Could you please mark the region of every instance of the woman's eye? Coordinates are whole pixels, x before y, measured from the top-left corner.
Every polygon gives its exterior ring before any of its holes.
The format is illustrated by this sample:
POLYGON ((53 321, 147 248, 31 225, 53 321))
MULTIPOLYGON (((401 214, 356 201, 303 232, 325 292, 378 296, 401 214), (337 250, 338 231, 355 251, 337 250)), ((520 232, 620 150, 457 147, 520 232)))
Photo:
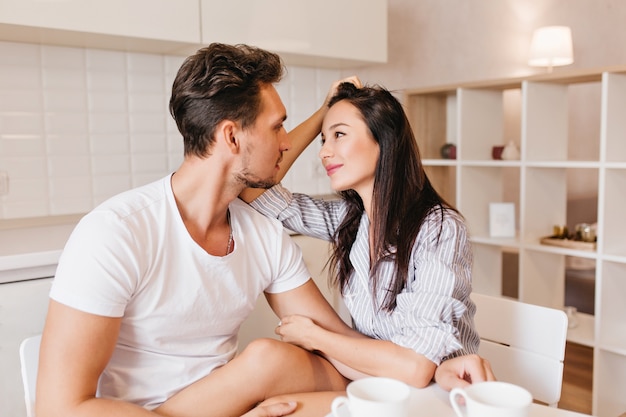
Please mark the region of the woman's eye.
POLYGON ((343 134, 345 133, 338 131, 336 131, 335 134, 335 138, 339 138, 345 135, 343 134))

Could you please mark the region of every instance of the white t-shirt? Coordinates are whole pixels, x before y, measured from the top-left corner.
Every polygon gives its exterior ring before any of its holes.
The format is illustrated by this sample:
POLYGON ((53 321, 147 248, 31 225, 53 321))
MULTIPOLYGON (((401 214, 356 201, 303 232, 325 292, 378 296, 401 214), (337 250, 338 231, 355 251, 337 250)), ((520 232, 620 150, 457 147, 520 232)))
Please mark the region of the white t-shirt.
POLYGON ((51 292, 51 298, 72 308, 98 315, 123 318, 117 346, 99 382, 99 396, 121 399, 153 409, 180 390, 232 359, 237 351, 237 334, 240 326, 255 306, 258 296, 263 292, 278 293, 293 289, 305 283, 311 277, 302 260, 300 249, 283 230, 279 221, 266 218, 238 199, 230 203, 230 215, 234 238, 234 251, 223 257, 208 255, 189 235, 178 213, 169 177, 121 194, 105 202, 83 218, 73 232, 62 254, 51 292))

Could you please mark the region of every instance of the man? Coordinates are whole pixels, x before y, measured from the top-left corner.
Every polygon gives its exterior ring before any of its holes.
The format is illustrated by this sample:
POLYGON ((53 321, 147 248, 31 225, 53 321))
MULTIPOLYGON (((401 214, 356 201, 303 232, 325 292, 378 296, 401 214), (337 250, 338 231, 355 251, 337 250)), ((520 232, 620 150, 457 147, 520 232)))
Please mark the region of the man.
MULTIPOLYGON (((214 392, 210 393, 224 401, 214 401, 204 415, 242 415, 257 402, 278 395, 302 392, 343 390, 347 381, 326 360, 301 348, 275 341, 255 344, 255 348, 276 352, 274 342, 289 352, 289 360, 310 365, 294 372, 288 360, 273 380, 271 375, 254 389, 239 382, 255 376, 237 375, 231 361, 236 354, 238 328, 252 310, 261 292, 279 317, 295 314, 305 315, 335 332, 351 332, 330 307, 308 275, 299 250, 276 221, 265 218, 236 198, 245 187, 267 188, 275 184, 283 154, 291 144, 283 126, 287 114, 274 86, 284 72, 279 56, 253 47, 212 44, 185 60, 173 84, 170 110, 184 139, 184 160, 178 170, 165 178, 111 198, 83 218, 70 237, 59 262, 42 339, 36 409, 37 417, 184 415, 204 393, 192 387, 208 375, 219 375, 222 389, 231 393, 238 401, 230 401, 214 392)), ((283 402, 253 409, 246 416, 278 416, 290 413, 297 405, 283 402)), ((297 129, 296 134, 316 135, 326 109, 325 105, 297 129)), ((237 361, 246 361, 245 353, 237 361)))
MULTIPOLYGON (((237 330, 264 291, 277 316, 301 312, 337 329, 344 326, 310 279, 299 250, 277 222, 268 220, 236 198, 245 187, 266 187, 274 184, 282 154, 290 145, 283 125, 287 113, 274 87, 284 72, 279 56, 253 47, 212 44, 186 60, 174 81, 170 109, 184 138, 185 159, 174 175, 114 197, 84 217, 73 232, 59 262, 42 341, 36 410, 38 417, 96 415, 146 416, 171 396, 232 359, 237 349, 237 330)), ((302 350, 317 365, 289 386, 274 386, 266 395, 319 389, 342 390, 346 382, 327 361, 302 350), (314 386, 309 381, 325 381, 314 386)), ((223 404, 225 412, 245 412, 250 407, 240 404, 223 404)))

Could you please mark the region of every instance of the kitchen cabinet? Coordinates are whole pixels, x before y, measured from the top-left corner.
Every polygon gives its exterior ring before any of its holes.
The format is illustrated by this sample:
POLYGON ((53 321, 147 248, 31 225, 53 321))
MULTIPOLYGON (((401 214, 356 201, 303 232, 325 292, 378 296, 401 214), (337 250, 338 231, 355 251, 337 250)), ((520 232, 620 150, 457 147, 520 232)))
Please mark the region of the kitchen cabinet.
POLYGON ((198 0, 77 0, 51 1, 29 0, 1 0, 0 5, 0 39, 2 40, 126 50, 168 53, 177 53, 192 44, 197 46, 200 42, 199 5, 198 0))
POLYGON ((592 347, 594 351, 593 387, 593 414, 602 417, 619 415, 626 407, 626 280, 626 224, 623 220, 623 209, 626 204, 624 189, 626 180, 626 66, 593 70, 562 71, 523 78, 507 79, 406 91, 405 104, 423 156, 423 163, 436 189, 463 213, 471 233, 475 259, 473 273, 474 291, 495 295, 502 295, 502 254, 511 251, 519 253, 519 298, 523 301, 555 308, 564 308, 565 265, 567 257, 595 263, 595 314, 577 314, 579 325, 568 332, 568 339, 592 347), (577 185, 572 175, 579 181, 591 181, 597 191, 597 242, 595 250, 542 245, 540 239, 553 233, 553 226, 567 224, 568 190, 577 185), (511 238, 492 237, 489 232, 489 204, 514 201, 517 233, 511 238), (582 157, 571 143, 573 118, 599 114, 597 125, 591 124, 584 145, 589 147, 582 157), (507 144, 511 131, 517 131, 521 156, 519 160, 492 160, 492 146, 507 144), (456 159, 442 159, 439 155, 440 149, 447 141, 456 144, 456 159), (583 97, 584 111, 575 116, 572 110, 578 103, 570 99, 582 90, 587 95, 583 97))
POLYGON ((26 417, 26 412, 20 367, 19 352, 19 346, 22 340, 42 332, 48 305, 48 296, 52 281, 51 277, 38 279, 0 284, 0 370, 0 409, 3 416, 26 417))
MULTIPOLYGON (((329 287, 328 276, 328 271, 326 267, 326 262, 329 257, 330 243, 325 241, 301 235, 293 235, 292 237, 302 250, 304 261, 318 287, 329 303, 333 306, 340 316, 346 323, 350 324, 351 320, 350 316, 337 290, 329 287)), ((248 343, 257 338, 263 337, 278 338, 275 334, 274 331, 278 323, 278 319, 267 303, 265 297, 261 296, 257 302, 257 304, 250 316, 243 324, 239 333, 239 351, 243 350, 248 343)))
POLYGON ((0 0, 0 40, 80 47, 85 47, 180 55, 189 55, 204 45, 214 42, 233 43, 250 43, 279 53, 288 65, 335 68, 375 63, 384 63, 387 59, 387 0, 369 0, 366 8, 359 0, 321 0, 314 2, 296 2, 288 0, 233 0, 229 1, 205 0, 77 0, 52 1, 30 0, 0 0))
POLYGON ((229 1, 201 0, 202 41, 206 44, 216 40, 227 43, 246 43, 278 52, 290 65, 345 67, 376 63, 385 63, 387 59, 387 0, 369 0, 365 3, 360 0, 328 0, 306 1, 278 0, 233 0, 229 1), (226 17, 237 16, 235 22, 226 17))

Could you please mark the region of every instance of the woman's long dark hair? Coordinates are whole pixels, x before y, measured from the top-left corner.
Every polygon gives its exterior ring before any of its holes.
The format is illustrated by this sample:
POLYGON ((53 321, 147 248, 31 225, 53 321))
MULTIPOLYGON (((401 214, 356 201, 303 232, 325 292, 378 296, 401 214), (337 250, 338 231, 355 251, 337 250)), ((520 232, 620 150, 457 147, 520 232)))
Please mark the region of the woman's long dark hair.
MULTIPOLYGON (((373 263, 370 275, 373 279, 373 291, 387 291, 381 309, 392 311, 396 308, 396 298, 406 284, 411 252, 418 233, 427 215, 434 210, 438 210, 443 218, 445 208, 454 210, 433 188, 423 168, 415 138, 401 103, 388 90, 377 86, 358 88, 350 83, 342 83, 329 103, 329 108, 340 101, 346 101, 357 109, 378 145, 380 151, 375 173, 370 221, 373 226, 373 238, 372 245, 373 263), (378 288, 377 270, 381 263, 390 259, 395 263, 395 274, 388 289, 378 288)), ((333 241, 333 249, 330 261, 331 276, 344 294, 354 268, 349 257, 364 209, 362 200, 353 189, 339 192, 348 207, 346 215, 336 232, 333 241)))

